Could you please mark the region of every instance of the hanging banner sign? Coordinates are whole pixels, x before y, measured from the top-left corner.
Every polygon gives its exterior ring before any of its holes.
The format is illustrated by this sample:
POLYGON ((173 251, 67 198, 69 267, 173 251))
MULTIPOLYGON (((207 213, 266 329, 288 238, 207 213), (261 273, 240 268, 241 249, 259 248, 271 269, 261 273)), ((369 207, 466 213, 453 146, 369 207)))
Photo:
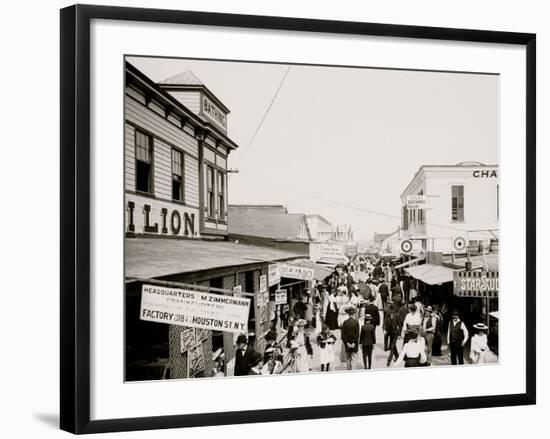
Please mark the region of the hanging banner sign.
POLYGON ((427 197, 424 195, 408 195, 407 198, 407 209, 410 210, 426 209, 427 207, 427 197))
POLYGON ((320 244, 318 251, 318 260, 346 260, 345 251, 346 246, 342 245, 324 244, 320 244))
POLYGON ((140 316, 141 320, 228 332, 246 332, 247 330, 250 302, 249 298, 229 296, 198 291, 162 287, 143 284, 142 289, 140 316))
POLYGON ((267 291, 267 275, 261 275, 260 278, 260 293, 263 293, 267 291))
POLYGON ((314 276, 314 270, 309 268, 286 264, 281 264, 281 277, 305 280, 313 280, 314 276))
POLYGON ((280 270, 280 265, 278 264, 272 264, 268 266, 268 281, 269 287, 270 287, 279 283, 280 283, 280 277, 281 279, 280 270))
POLYGON ((463 271, 459 272, 455 271, 453 275, 454 277, 454 295, 461 297, 494 298, 498 298, 499 284, 499 272, 471 271, 473 272, 463 271))
POLYGON ((287 290, 285 289, 281 289, 283 290, 277 290, 275 293, 275 304, 277 305, 286 304, 288 300, 287 297, 287 290))

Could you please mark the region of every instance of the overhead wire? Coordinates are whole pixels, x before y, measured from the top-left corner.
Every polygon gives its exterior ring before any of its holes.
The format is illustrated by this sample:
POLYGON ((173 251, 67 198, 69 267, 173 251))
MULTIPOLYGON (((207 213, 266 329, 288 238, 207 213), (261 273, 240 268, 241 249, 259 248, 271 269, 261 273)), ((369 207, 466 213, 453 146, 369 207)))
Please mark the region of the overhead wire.
MULTIPOLYGON (((401 217, 396 215, 389 214, 387 213, 352 205, 305 192, 284 186, 254 175, 245 172, 243 175, 247 176, 250 178, 262 181, 266 183, 292 193, 307 197, 342 207, 364 212, 369 214, 381 216, 394 219, 401 221, 401 217)), ((424 224, 447 229, 469 233, 470 231, 466 229, 451 226, 428 222, 422 224, 424 224)))
POLYGON ((285 82, 291 67, 289 64, 271 100, 264 113, 251 138, 243 150, 239 160, 241 160, 248 151, 250 147, 254 141, 261 128, 269 113, 282 87, 285 82))

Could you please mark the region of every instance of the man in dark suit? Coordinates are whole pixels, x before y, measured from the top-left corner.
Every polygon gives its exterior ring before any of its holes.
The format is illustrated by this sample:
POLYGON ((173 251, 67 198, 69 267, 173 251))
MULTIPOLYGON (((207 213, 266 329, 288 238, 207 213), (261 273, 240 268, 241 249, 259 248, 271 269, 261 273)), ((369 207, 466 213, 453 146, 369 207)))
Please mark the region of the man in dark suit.
POLYGON ((380 314, 378 308, 375 304, 373 298, 372 300, 372 297, 368 300, 365 311, 366 314, 370 314, 371 318, 371 322, 374 327, 377 327, 380 323, 380 314))
POLYGON ((360 331, 359 322, 355 318, 355 307, 351 306, 346 309, 346 313, 350 316, 343 322, 341 330, 341 335, 344 351, 341 357, 344 358, 347 366, 347 370, 351 370, 353 357, 358 351, 358 342, 360 331))
POLYGON ((372 318, 370 314, 367 313, 365 316, 365 322, 361 329, 359 340, 362 348, 363 361, 365 369, 371 369, 372 363, 372 354, 373 348, 376 342, 375 327, 371 322, 372 318))
POLYGON ((257 352, 253 348, 249 346, 247 342, 247 338, 245 334, 240 334, 237 339, 236 343, 235 362, 234 376, 241 376, 248 375, 251 367, 250 362, 250 358, 253 352, 257 352))
POLYGON ((389 288, 387 283, 385 282, 381 282, 381 283, 378 290, 381 297, 382 304, 384 310, 386 307, 389 295, 389 288))

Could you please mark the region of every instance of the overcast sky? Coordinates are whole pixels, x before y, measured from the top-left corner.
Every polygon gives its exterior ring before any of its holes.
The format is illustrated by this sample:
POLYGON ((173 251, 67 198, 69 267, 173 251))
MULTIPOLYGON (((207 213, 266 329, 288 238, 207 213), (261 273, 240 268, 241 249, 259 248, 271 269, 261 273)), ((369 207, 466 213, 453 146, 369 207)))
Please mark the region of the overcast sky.
POLYGON ((455 164, 462 161, 477 161, 487 164, 498 164, 498 107, 499 85, 498 76, 484 75, 310 66, 292 66, 265 120, 253 141, 247 148, 287 70, 287 65, 171 59, 129 58, 130 62, 153 80, 158 81, 190 69, 231 111, 228 117, 228 136, 241 147, 229 155, 229 167, 240 170, 238 174, 229 174, 229 204, 284 204, 291 213, 319 213, 335 224, 350 223, 358 239, 371 239, 374 232, 393 232, 400 223, 400 195, 422 164, 455 164), (375 211, 385 215, 369 213, 359 209, 375 211))

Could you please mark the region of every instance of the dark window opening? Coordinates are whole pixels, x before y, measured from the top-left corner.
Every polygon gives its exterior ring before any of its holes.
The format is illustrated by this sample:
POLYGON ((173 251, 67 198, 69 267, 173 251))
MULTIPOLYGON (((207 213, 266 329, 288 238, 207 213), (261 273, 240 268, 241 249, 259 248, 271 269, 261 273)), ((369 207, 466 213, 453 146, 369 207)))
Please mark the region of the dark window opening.
POLYGON ((208 216, 212 218, 215 217, 215 200, 214 189, 215 183, 214 170, 212 166, 207 166, 207 210, 208 216))
POLYGON ((464 186, 452 186, 452 221, 464 221, 464 186))
POLYGON ((183 156, 182 152, 174 149, 172 149, 172 199, 178 201, 184 201, 184 167, 183 156))
POLYGON ((136 190, 141 192, 152 193, 152 144, 151 137, 139 131, 135 131, 135 138, 136 168, 136 190))

